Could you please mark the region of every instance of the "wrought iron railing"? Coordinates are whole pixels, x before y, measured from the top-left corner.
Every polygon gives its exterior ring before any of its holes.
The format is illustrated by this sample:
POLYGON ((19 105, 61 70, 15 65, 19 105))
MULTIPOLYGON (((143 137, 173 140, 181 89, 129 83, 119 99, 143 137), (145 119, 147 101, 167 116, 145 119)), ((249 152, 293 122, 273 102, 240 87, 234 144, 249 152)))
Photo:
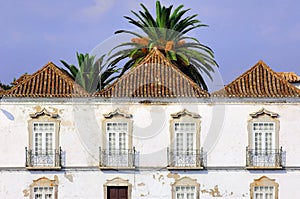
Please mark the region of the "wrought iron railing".
POLYGON ((171 167, 192 167, 190 168, 196 167, 194 168, 204 167, 205 155, 204 151, 203 153, 203 148, 194 150, 170 150, 168 147, 168 166, 171 167))
POLYGON ((50 167, 48 168, 55 167, 61 167, 61 148, 52 150, 39 150, 27 149, 27 147, 25 147, 26 155, 26 167, 46 167, 44 168, 50 167))
POLYGON ((99 149, 99 163, 100 167, 105 167, 124 168, 135 167, 135 165, 136 153, 135 148, 131 149, 126 149, 122 150, 116 149, 117 150, 105 149, 101 149, 101 146, 99 149))
POLYGON ((247 155, 246 162, 246 166, 249 167, 281 167, 283 166, 282 155, 283 154, 282 147, 279 149, 265 150, 261 150, 249 149, 247 146, 246 151, 246 157, 247 155))

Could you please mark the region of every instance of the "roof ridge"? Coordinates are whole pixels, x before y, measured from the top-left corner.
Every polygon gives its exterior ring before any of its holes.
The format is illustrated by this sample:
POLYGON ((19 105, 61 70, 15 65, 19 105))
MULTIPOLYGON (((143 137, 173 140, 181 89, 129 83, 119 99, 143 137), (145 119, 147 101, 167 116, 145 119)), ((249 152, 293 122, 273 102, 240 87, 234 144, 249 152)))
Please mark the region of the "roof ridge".
MULTIPOLYGON (((73 87, 74 90, 78 90, 76 91, 83 94, 81 95, 88 95, 88 93, 68 75, 60 68, 50 61, 41 68, 32 74, 28 74, 28 77, 23 79, 11 88, 4 93, 5 96, 5 94, 10 95, 20 95, 11 93, 11 94, 9 93, 15 91, 13 90, 18 90, 18 88, 21 88, 28 83, 30 83, 31 80, 34 79, 40 75, 48 69, 53 70, 55 74, 61 77, 62 79, 68 86, 73 87)), ((39 95, 38 93, 34 93, 33 95, 39 95)), ((65 95, 62 93, 58 94, 56 95, 65 95)), ((46 94, 45 94, 43 95, 48 95, 46 94)))
POLYGON ((147 66, 147 64, 156 64, 153 62, 154 63, 149 63, 150 60, 153 59, 159 60, 159 62, 163 62, 164 67, 171 67, 174 72, 178 73, 195 89, 200 93, 204 93, 209 96, 210 94, 206 91, 204 90, 198 85, 188 76, 185 74, 169 60, 168 60, 160 50, 155 47, 154 47, 144 59, 135 67, 134 67, 115 81, 113 84, 106 88, 102 90, 95 93, 94 95, 96 96, 100 96, 111 89, 117 84, 124 79, 125 79, 136 72, 135 71, 144 66, 148 67, 147 66), (157 57, 159 58, 154 58, 157 57))
MULTIPOLYGON (((227 89, 233 90, 237 89, 236 86, 239 86, 241 80, 243 85, 244 84, 245 84, 249 75, 260 67, 264 70, 271 76, 276 80, 277 80, 282 84, 286 86, 294 92, 295 92, 297 96, 300 96, 300 89, 294 86, 276 72, 271 69, 264 61, 260 60, 256 63, 256 64, 249 69, 238 77, 223 88, 219 90, 212 93, 213 96, 225 96, 229 92, 227 89)), ((260 88, 257 89, 259 90, 254 92, 256 92, 255 94, 251 93, 252 95, 257 96, 255 95, 262 96, 266 94, 260 94, 260 88)), ((275 96, 285 96, 288 94, 282 95, 284 94, 271 94, 272 95, 275 96)), ((249 94, 238 94, 235 96, 240 96, 244 97, 248 95, 249 94)), ((270 91, 273 92, 273 90, 269 90, 268 90, 266 95, 270 95, 268 92, 270 91)), ((244 88, 239 87, 238 90, 240 91, 244 89, 244 88)), ((251 91, 254 88, 250 88, 251 91)), ((257 85, 256 83, 253 85, 257 85)), ((291 95, 290 93, 287 95, 291 95)), ((255 87, 254 90, 256 89, 255 87)), ((270 89, 272 88, 267 88, 270 89)))

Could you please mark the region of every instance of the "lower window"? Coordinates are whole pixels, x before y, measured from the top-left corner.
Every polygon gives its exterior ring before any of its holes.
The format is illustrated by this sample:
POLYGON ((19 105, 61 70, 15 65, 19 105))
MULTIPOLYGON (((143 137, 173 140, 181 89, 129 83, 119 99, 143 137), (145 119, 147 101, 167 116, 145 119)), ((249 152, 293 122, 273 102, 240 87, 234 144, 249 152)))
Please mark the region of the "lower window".
POLYGON ((177 199, 195 199, 195 195, 196 195, 195 191, 195 187, 193 186, 177 186, 176 188, 175 186, 176 198, 177 199))
POLYGON ((276 198, 274 196, 274 187, 272 186, 258 186, 254 187, 254 199, 272 199, 276 198))
POLYGON ((34 187, 33 190, 34 194, 33 192, 33 198, 36 199, 54 199, 54 191, 53 187, 34 187))

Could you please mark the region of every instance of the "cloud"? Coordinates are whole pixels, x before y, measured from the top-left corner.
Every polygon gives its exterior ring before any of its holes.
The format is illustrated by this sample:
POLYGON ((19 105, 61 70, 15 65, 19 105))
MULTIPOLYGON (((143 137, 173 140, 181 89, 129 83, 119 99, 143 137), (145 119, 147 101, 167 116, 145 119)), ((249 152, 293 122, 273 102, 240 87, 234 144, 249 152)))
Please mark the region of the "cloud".
POLYGON ((94 5, 91 6, 83 9, 82 12, 85 16, 92 18, 96 18, 100 16, 101 14, 105 13, 112 8, 115 3, 115 0, 106 1, 100 0, 94 0, 94 5))

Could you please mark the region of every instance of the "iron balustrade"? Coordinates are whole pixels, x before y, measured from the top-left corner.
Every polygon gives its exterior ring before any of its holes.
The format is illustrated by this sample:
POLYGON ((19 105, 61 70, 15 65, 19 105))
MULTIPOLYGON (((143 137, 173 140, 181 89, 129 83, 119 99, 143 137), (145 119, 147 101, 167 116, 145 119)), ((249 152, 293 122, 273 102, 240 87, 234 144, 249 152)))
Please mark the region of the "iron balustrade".
POLYGON ((174 150, 168 148, 168 166, 171 167, 192 167, 197 168, 204 167, 204 160, 205 152, 204 154, 202 147, 201 149, 191 150, 178 150, 172 149, 174 150))
POLYGON ((246 166, 249 167, 266 167, 264 168, 271 167, 281 167, 283 166, 282 161, 282 153, 283 155, 282 147, 279 149, 261 150, 249 149, 247 146, 246 151, 246 157, 247 155, 246 162, 246 166))
POLYGON ((99 163, 100 167, 109 167, 122 168, 126 168, 135 167, 135 159, 136 153, 135 148, 131 149, 113 149, 115 150, 109 149, 101 149, 101 147, 99 147, 99 163))
POLYGON ((48 168, 57 167, 61 167, 61 148, 52 150, 39 150, 27 149, 27 147, 25 147, 26 155, 26 167, 46 167, 44 168, 50 167, 48 168))

